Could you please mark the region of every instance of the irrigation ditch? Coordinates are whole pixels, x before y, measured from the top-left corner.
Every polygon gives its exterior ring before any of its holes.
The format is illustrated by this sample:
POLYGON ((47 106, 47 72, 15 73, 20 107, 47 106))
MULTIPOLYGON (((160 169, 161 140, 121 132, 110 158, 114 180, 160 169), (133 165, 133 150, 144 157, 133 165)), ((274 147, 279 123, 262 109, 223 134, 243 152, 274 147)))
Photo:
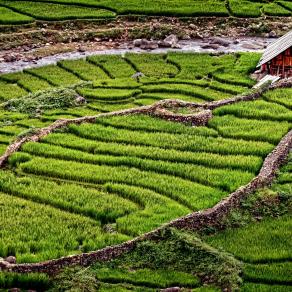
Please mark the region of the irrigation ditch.
MULTIPOLYGON (((152 231, 121 244, 107 247, 96 251, 69 256, 38 263, 12 264, 5 261, 0 261, 0 270, 5 271, 21 273, 45 273, 51 275, 55 274, 65 267, 75 265, 88 266, 99 261, 108 261, 134 249, 137 243, 146 240, 156 239, 164 228, 173 227, 180 229, 199 230, 208 226, 215 226, 221 222, 219 221, 234 208, 239 206, 240 202, 255 191, 271 184, 276 175, 277 170, 283 165, 292 147, 292 130, 290 130, 281 140, 271 153, 267 156, 258 175, 246 185, 241 187, 213 207, 202 211, 195 212, 167 223, 152 231)), ((100 114, 95 116, 88 116, 72 119, 64 119, 58 120, 49 126, 38 130, 34 133, 26 136, 17 140, 11 144, 0 158, 0 167, 4 167, 6 162, 13 153, 19 150, 24 143, 29 142, 37 142, 47 135, 58 129, 63 128, 71 124, 93 123, 99 118, 113 116, 117 116, 139 114, 146 114, 177 122, 191 124, 195 126, 201 126, 206 124, 212 117, 212 110, 225 105, 245 101, 255 100, 261 97, 265 91, 280 88, 292 87, 292 79, 287 79, 272 85, 266 85, 245 95, 237 96, 224 100, 200 104, 178 100, 163 100, 148 106, 100 114), (187 115, 176 113, 169 109, 180 108, 197 109, 198 111, 187 115)))

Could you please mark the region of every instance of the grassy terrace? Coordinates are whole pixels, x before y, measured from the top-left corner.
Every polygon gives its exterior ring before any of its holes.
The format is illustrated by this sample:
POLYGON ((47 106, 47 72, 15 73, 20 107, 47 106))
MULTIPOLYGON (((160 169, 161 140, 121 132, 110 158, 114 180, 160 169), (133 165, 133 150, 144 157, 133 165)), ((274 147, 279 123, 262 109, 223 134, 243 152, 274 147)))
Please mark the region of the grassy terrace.
MULTIPOLYGON (((18 216, 4 216, 0 248, 0 256, 15 254, 19 262, 32 262, 53 258, 72 253, 84 252, 121 242, 151 230, 180 216, 213 206, 228 194, 251 180, 258 172, 265 157, 291 128, 292 117, 288 102, 290 89, 268 92, 262 99, 218 108, 214 112, 215 116, 206 127, 193 128, 147 116, 114 117, 98 119, 95 124, 71 125, 65 130, 48 135, 38 143, 28 143, 9 159, 9 168, 1 172, 1 198, 5 214, 14 213, 18 216), (31 214, 36 212, 44 214, 31 223, 31 214), (87 226, 86 232, 74 227, 79 225, 87 226), (46 224, 48 216, 52 218, 51 223, 54 228, 46 224), (13 226, 13 232, 8 231, 6 226, 13 226), (20 222, 27 228, 19 229, 20 222), (68 231, 71 236, 63 236, 68 231), (270 128, 276 129, 270 134, 270 128), (6 208, 7 200, 11 202, 6 208)), ((31 69, 21 73, 1 75, 0 95, 2 99, 0 138, 2 154, 10 142, 20 136, 50 124, 58 118, 71 118, 149 104, 164 98, 178 98, 189 101, 201 102, 224 99, 249 90, 254 83, 248 76, 258 59, 257 54, 243 54, 216 56, 173 53, 166 55, 93 56, 85 60, 63 61, 54 66, 31 69), (78 106, 69 99, 76 96, 76 92, 86 98, 87 104, 78 106), (146 75, 140 81, 131 78, 138 69, 146 75), (230 76, 224 83, 217 78, 221 74, 230 76)))
MULTIPOLYGON (((177 286, 189 288, 194 286, 196 277, 192 276, 193 281, 190 287, 186 281, 187 275, 198 274, 202 268, 205 274, 218 275, 222 284, 226 281, 236 284, 238 272, 242 279, 239 291, 291 291, 292 278, 290 273, 292 260, 290 233, 292 221, 291 214, 291 192, 292 186, 291 181, 283 183, 283 178, 291 174, 292 160, 290 155, 289 163, 281 169, 277 178, 271 188, 261 190, 243 202, 240 210, 235 210, 227 219, 228 228, 223 231, 206 230, 199 238, 194 234, 178 231, 166 231, 160 241, 149 241, 141 243, 131 252, 109 263, 96 264, 91 267, 91 271, 101 283, 120 283, 117 285, 134 285, 134 291, 139 291, 138 286, 142 284, 148 288, 161 276, 159 283, 163 283, 161 270, 162 266, 168 275, 173 275, 173 279, 180 280, 177 286), (210 231, 213 235, 207 235, 210 231), (242 261, 237 263, 236 259, 242 261)), ((215 287, 198 288, 198 291, 216 291, 215 287)))
MULTIPOLYGON (((100 118, 93 124, 73 125, 44 137, 39 143, 25 143, 21 150, 10 157, 7 167, 0 172, 0 257, 15 254, 18 262, 35 262, 93 250, 122 242, 154 229, 163 224, 194 211, 211 207, 257 175, 264 159, 291 128, 291 88, 267 92, 260 100, 239 103, 218 108, 213 111, 214 117, 206 127, 192 127, 144 115, 100 118)), ((72 118, 152 104, 161 99, 176 98, 200 103, 224 99, 250 91, 254 81, 248 77, 260 57, 256 54, 234 54, 218 56, 173 53, 165 55, 129 54, 123 56, 93 56, 83 60, 61 61, 55 66, 36 68, 17 73, 0 75, 0 153, 3 154, 7 146, 18 137, 34 132, 36 128, 44 127, 61 118, 72 118), (130 77, 138 70, 146 76, 137 81, 130 77), (75 98, 79 95, 86 99, 86 104, 75 104, 75 98)), ((289 271, 291 256, 288 249, 287 233, 291 224, 291 216, 287 215, 276 219, 269 219, 234 230, 228 230, 203 239, 216 248, 226 250, 244 262, 245 291, 269 291, 269 277, 285 292, 291 283, 290 276, 283 271, 289 271), (281 247, 277 242, 280 237, 281 247)), ((199 291, 219 291, 212 287, 201 287, 200 280, 192 275, 190 263, 184 263, 171 269, 173 264, 161 265, 163 253, 159 259, 153 249, 153 253, 157 266, 125 266, 120 262, 115 266, 96 266, 91 269, 100 282, 99 291, 151 291, 176 285, 199 291)), ((48 279, 42 275, 6 276, 3 272, 0 276, 0 283, 29 283, 30 279, 36 285, 48 285, 48 279)), ((291 194, 291 167, 289 163, 281 173, 272 191, 291 194)), ((196 247, 201 246, 196 240, 177 234, 196 247)), ((180 263, 181 259, 175 258, 173 263, 180 263)), ((164 252, 178 252, 171 249, 164 252)))
POLYGON ((266 216, 263 221, 256 222, 254 221, 239 228, 228 229, 211 236, 207 236, 204 238, 208 243, 217 248, 226 250, 244 263, 243 270, 243 275, 244 283, 242 291, 291 291, 292 278, 290 272, 292 267, 291 238, 290 230, 292 226, 291 207, 291 194, 292 186, 291 181, 284 180, 285 177, 291 177, 292 161, 290 156, 289 163, 284 167, 280 171, 277 179, 269 190, 263 190, 257 195, 268 198, 266 203, 258 207, 266 216), (276 206, 274 210, 267 206, 274 200, 286 201, 288 207, 284 209, 280 205, 276 206))
POLYGON ((170 0, 172 1, 161 0, 157 1, 153 0, 142 1, 134 0, 118 0, 114 1, 106 0, 62 0, 14 1, 0 0, 0 6, 1 10, 0 24, 20 24, 32 22, 36 20, 57 21, 72 19, 100 19, 113 18, 119 15, 155 15, 188 17, 197 16, 217 16, 221 17, 225 16, 246 17, 259 17, 263 15, 272 16, 291 16, 292 10, 292 5, 289 0, 283 1, 272 1, 226 0, 228 1, 220 0, 179 0, 170 0))
MULTIPOLYGON (((222 291, 217 288, 210 286, 201 286, 200 280, 196 275, 203 275, 217 278, 217 286, 228 287, 233 291, 291 291, 291 247, 290 233, 291 225, 291 182, 283 182, 283 178, 291 175, 292 163, 291 155, 288 164, 281 169, 276 180, 270 188, 262 189, 243 201, 240 209, 234 209, 232 213, 223 220, 221 228, 211 228, 201 231, 200 235, 189 232, 172 229, 166 229, 154 240, 145 241, 137 245, 132 251, 107 263, 96 263, 86 270, 72 269, 62 273, 54 281, 54 287, 62 287, 62 281, 70 279, 77 279, 82 272, 86 274, 87 280, 92 278, 91 285, 96 285, 98 291, 157 291, 162 288, 177 286, 193 291, 222 291)), ((41 283, 45 280, 40 274, 37 283, 41 283)), ((67 287, 71 287, 68 280, 67 287)))

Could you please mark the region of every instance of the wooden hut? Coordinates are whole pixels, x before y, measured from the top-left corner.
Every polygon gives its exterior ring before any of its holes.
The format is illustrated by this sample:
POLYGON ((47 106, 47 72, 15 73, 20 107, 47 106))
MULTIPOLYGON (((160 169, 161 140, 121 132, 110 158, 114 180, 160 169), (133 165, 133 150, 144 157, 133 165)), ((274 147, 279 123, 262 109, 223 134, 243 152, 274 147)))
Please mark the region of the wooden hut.
POLYGON ((258 65, 261 69, 262 73, 266 73, 271 75, 278 76, 282 78, 286 78, 292 76, 292 30, 290 32, 278 39, 267 47, 258 65))

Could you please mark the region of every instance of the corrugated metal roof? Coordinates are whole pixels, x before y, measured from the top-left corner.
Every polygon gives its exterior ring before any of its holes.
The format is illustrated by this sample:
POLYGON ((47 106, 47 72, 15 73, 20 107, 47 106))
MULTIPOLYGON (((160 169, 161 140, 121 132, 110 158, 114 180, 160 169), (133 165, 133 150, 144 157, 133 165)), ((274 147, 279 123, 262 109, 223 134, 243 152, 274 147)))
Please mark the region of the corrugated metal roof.
POLYGON ((259 62, 257 66, 258 67, 266 63, 271 60, 278 55, 284 51, 292 46, 292 31, 289 32, 268 46, 259 62))

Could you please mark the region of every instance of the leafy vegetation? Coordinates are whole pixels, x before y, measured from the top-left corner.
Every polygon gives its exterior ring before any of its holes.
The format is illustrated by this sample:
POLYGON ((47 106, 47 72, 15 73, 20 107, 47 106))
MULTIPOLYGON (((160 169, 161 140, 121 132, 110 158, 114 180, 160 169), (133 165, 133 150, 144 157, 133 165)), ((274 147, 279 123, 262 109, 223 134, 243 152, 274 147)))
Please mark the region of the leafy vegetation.
POLYGON ((11 99, 4 104, 4 108, 9 111, 11 111, 29 114, 31 116, 39 115, 43 113, 43 111, 48 110, 60 108, 67 109, 71 107, 75 107, 78 106, 77 98, 78 96, 74 90, 70 89, 53 89, 53 90, 31 94, 25 97, 20 98, 16 99, 11 99))
POLYGON ((194 1, 188 0, 183 0, 179 1, 175 0, 170 1, 162 0, 157 1, 153 0, 138 3, 137 0, 115 0, 117 1, 103 0, 97 2, 93 0, 78 0, 73 1, 65 0, 60 1, 54 0, 48 1, 10 1, 2 0, 0 4, 5 7, 1 7, 3 13, 1 20, 1 24, 18 24, 30 22, 34 19, 41 20, 48 20, 85 19, 102 19, 115 17, 117 15, 128 15, 126 14, 157 16, 161 15, 166 16, 179 16, 183 17, 206 16, 217 16, 256 17, 260 17, 262 14, 270 16, 291 16, 291 3, 289 0, 285 1, 263 1, 259 0, 255 1, 249 0, 242 1, 236 0, 230 0, 227 8, 224 1, 218 0, 209 0, 205 1, 199 0, 194 1), (14 10, 7 10, 10 8, 14 10))
POLYGON ((1 1, 1 3, 12 9, 36 19, 45 20, 55 20, 80 19, 84 18, 84 19, 107 18, 114 17, 116 13, 103 9, 97 9, 99 8, 92 9, 85 7, 81 7, 79 6, 47 3, 41 3, 33 1, 23 1, 17 2, 5 1, 1 1))
POLYGON ((0 7, 0 16, 1 14, 0 20, 0 24, 21 24, 28 23, 33 21, 33 18, 29 17, 29 16, 18 13, 5 7, 0 7))
MULTIPOLYGON (((145 115, 138 115, 98 118, 96 122, 69 126, 45 137, 38 143, 30 142, 23 145, 20 151, 11 156, 5 170, 0 173, 0 207, 5 215, 0 224, 0 257, 16 254, 17 262, 35 262, 93 250, 126 241, 194 211, 212 207, 233 191, 249 182, 260 170, 263 160, 291 127, 290 107, 277 101, 284 98, 288 104, 289 89, 268 92, 262 99, 225 106, 214 110, 214 116, 205 127, 195 127, 171 122, 145 115)), ((254 83, 248 76, 260 56, 256 54, 234 54, 218 56, 170 53, 165 55, 129 54, 122 56, 92 56, 84 60, 62 61, 56 65, 32 69, 22 73, 0 75, 5 93, 0 113, 0 150, 2 154, 10 141, 49 125, 59 118, 72 118, 129 108, 167 98, 178 98, 199 103, 227 98, 248 91, 254 83), (131 76, 140 70, 146 77, 136 80, 131 76), (85 104, 76 103, 77 93, 87 99, 85 104)), ((83 268, 70 270, 54 280, 55 288, 49 283, 50 288, 60 292, 75 286, 80 288, 88 280, 98 291, 153 291, 175 285, 196 291, 217 291, 216 288, 202 286, 202 282, 213 283, 220 287, 235 289, 241 284, 240 274, 243 270, 244 289, 257 280, 263 288, 270 279, 281 286, 289 285, 290 278, 284 271, 291 266, 281 261, 290 257, 286 250, 285 235, 290 223, 286 205, 291 187, 290 165, 280 171, 278 184, 268 191, 279 195, 267 201, 265 196, 257 203, 257 213, 232 213, 223 226, 226 230, 212 235, 198 235, 172 230, 165 230, 159 239, 139 244, 134 251, 108 263, 95 265, 87 270, 83 268), (204 241, 206 236, 207 241, 247 261, 242 265, 232 256, 207 245, 204 241), (277 220, 266 218, 258 223, 249 224, 252 218, 271 216, 281 217, 277 220), (264 241, 281 236, 282 244, 264 241), (280 204, 272 208, 270 203, 280 200, 280 204), (272 268, 267 267, 266 258, 271 262, 272 268), (254 240, 250 240, 250 233, 255 233, 254 240), (274 229, 268 235, 266 227, 274 229), (239 229, 227 229, 238 225, 239 229), (238 244, 241 239, 244 249, 238 244)), ((13 280, 5 275, 4 282, 7 287, 27 280, 13 280)), ((31 281, 38 283, 47 280, 37 277, 31 281)), ((255 202, 246 201, 245 205, 254 206, 255 202)), ((205 233, 219 231, 210 227, 205 233)), ((177 108, 178 113, 184 114, 189 112, 177 108)))
POLYGON ((110 235, 103 231, 99 222, 95 220, 82 216, 63 211, 56 208, 22 199, 1 193, 0 195, 2 220, 1 218, 0 256, 5 257, 9 255, 16 255, 18 262, 33 262, 47 259, 48 258, 57 258, 65 254, 69 251, 75 253, 92 250, 107 245, 123 241, 129 237, 119 234, 114 234, 110 235), (4 227, 9 225, 9 229, 4 227), (8 214, 14 214, 12 217, 8 214))

